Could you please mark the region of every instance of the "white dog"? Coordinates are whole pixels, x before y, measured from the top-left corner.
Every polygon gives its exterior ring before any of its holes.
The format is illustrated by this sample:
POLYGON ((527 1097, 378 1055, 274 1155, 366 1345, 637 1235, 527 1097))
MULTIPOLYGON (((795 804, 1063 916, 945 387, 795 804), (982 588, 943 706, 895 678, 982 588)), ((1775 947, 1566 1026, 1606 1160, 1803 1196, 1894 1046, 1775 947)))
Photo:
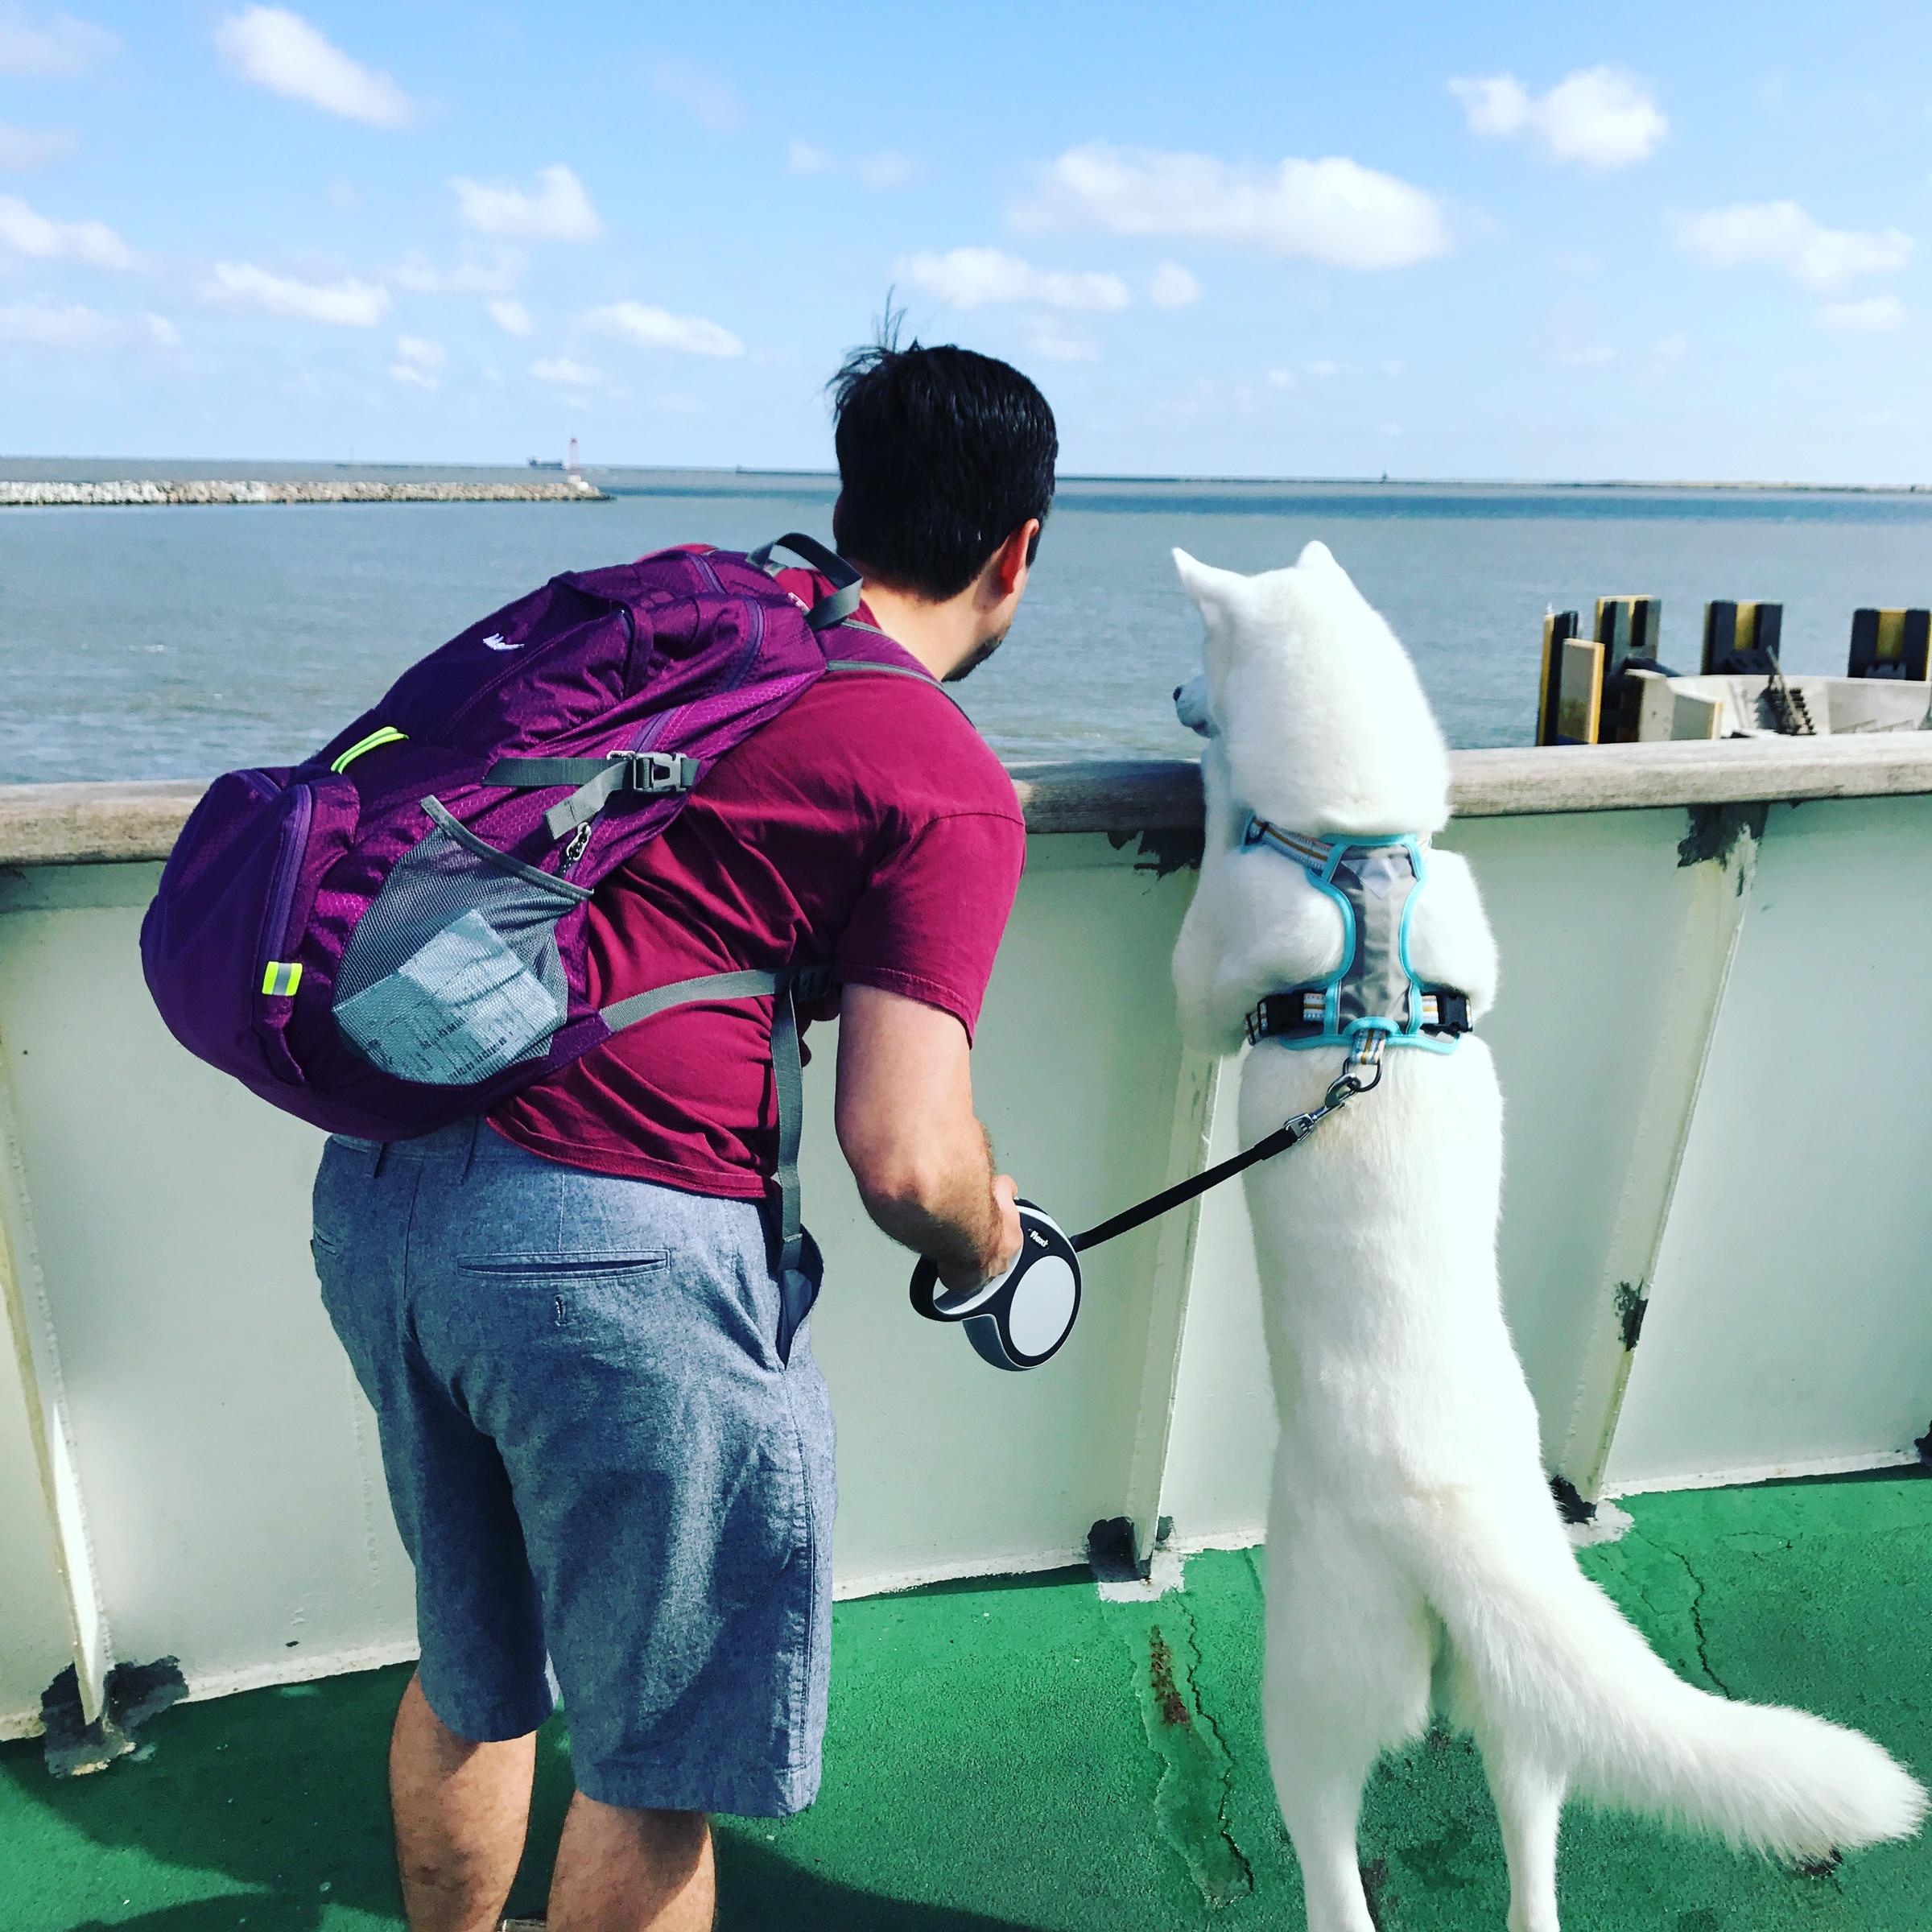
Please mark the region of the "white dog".
MULTIPOLYGON (((1488 1050, 1474 1036, 1447 1054, 1389 1046, 1379 1086, 1323 1121, 1307 1141, 1247 1175, 1282 1426, 1268 1533, 1265 1725, 1278 1797, 1302 1870, 1310 1932, 1373 1932, 1355 1843, 1360 1790, 1379 1753, 1420 1734, 1435 1710, 1475 1735, 1500 1816, 1511 1883, 1510 1932, 1557 1932, 1555 1856, 1559 1811, 1568 1789, 1715 1831, 1772 1854, 1806 1861, 1913 1831, 1926 1794, 1884 1750, 1860 1735, 1794 1710, 1723 1701, 1678 1681, 1577 1567, 1541 1469, 1537 1417, 1501 1307, 1495 1250, 1501 1155, 1501 1103, 1488 1050)), ((1410 663, 1393 634, 1319 542, 1292 568, 1249 578, 1174 557, 1206 622, 1205 673, 1176 695, 1183 720, 1206 733, 1207 851, 1174 963, 1184 1028, 1193 1045, 1222 1055, 1241 1046, 1246 1017, 1262 998, 1340 970, 1344 913, 1291 856, 1243 840, 1252 819, 1313 837, 1435 833, 1447 819, 1447 753, 1410 663)), ((1422 983, 1460 990, 1479 1018, 1495 993, 1496 950, 1469 869, 1459 856, 1426 850, 1409 956, 1422 983)), ((1296 1051, 1265 1042, 1246 1061, 1240 1100, 1243 1145, 1319 1104, 1342 1067, 1342 1048, 1296 1051)))

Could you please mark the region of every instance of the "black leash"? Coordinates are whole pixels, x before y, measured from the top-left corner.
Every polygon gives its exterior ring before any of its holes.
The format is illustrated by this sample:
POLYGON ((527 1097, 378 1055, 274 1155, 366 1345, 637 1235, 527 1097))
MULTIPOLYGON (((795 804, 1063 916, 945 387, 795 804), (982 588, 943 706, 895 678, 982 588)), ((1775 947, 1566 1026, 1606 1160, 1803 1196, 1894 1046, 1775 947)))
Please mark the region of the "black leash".
POLYGON ((1195 1199, 1253 1166, 1287 1151, 1313 1132, 1318 1124, 1359 1095, 1373 1090, 1379 1083, 1382 1067, 1378 1056, 1373 1063, 1373 1076, 1364 1080, 1347 1071, 1331 1084, 1320 1106, 1294 1117, 1243 1152, 1150 1198, 1070 1240, 1070 1246, 1076 1254, 1107 1243, 1195 1199))

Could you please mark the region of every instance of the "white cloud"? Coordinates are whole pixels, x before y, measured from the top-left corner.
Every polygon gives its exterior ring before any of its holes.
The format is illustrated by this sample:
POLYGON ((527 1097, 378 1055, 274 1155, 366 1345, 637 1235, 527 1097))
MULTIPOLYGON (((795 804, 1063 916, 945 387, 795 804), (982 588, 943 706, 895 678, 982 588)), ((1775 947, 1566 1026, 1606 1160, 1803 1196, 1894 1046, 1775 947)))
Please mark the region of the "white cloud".
POLYGON ((1581 368, 1606 365, 1617 359, 1618 351, 1612 345, 1599 342, 1565 347, 1556 351, 1555 360, 1565 367, 1581 368))
POLYGON ((0 306, 0 341, 66 349, 85 349, 103 346, 118 337, 120 326, 111 318, 83 305, 24 302, 0 306))
POLYGON ((605 229, 580 181, 567 165, 558 163, 540 169, 537 178, 542 186, 534 195, 514 187, 482 184, 464 177, 453 177, 451 184, 457 196, 459 219, 475 232, 521 239, 589 242, 601 238, 605 229))
POLYGON ((531 318, 526 305, 518 299, 492 299, 485 305, 490 317, 505 333, 516 336, 527 336, 532 331, 531 318))
POLYGON ((737 357, 745 353, 741 340, 719 324, 703 318, 681 316, 634 301, 621 301, 590 310, 581 318, 584 326, 601 334, 622 339, 644 348, 712 357, 737 357))
POLYGON ((1345 365, 1331 359, 1322 358, 1311 361, 1305 365, 1305 373, 1317 379, 1331 379, 1348 372, 1345 365))
POLYGON ((895 150, 883 150, 868 155, 842 159, 813 143, 794 138, 788 146, 787 164, 790 171, 799 175, 846 175, 869 188, 883 189, 904 185, 914 171, 910 158, 895 150))
POLYGON ((416 294, 504 295, 514 291, 522 279, 526 266, 526 258, 518 250, 500 250, 490 262, 469 257, 450 268, 438 268, 421 250, 413 250, 388 275, 398 286, 416 294))
POLYGON ((1200 299, 1202 290, 1198 280, 1185 266, 1169 260, 1158 264, 1150 283, 1149 295, 1154 306, 1166 309, 1178 309, 1192 305, 1200 299))
POLYGON ((1284 391, 1294 389, 1297 385, 1297 378, 1294 372, 1283 368, 1275 367, 1267 369, 1265 380, 1270 389, 1284 391))
POLYGON ((1112 147, 1096 142, 1067 151, 1042 171, 1036 196, 1012 210, 1013 224, 1025 232, 1092 228, 1117 234, 1215 242, 1344 268, 1366 270, 1398 267, 1447 254, 1452 245, 1447 217, 1439 200, 1420 188, 1345 158, 1287 159, 1272 167, 1228 163, 1205 155, 1112 147))
POLYGON ((216 30, 215 44, 225 64, 241 78, 284 97, 303 101, 333 114, 382 127, 398 128, 409 125, 416 117, 416 105, 389 75, 364 66, 339 49, 302 15, 286 8, 254 4, 223 20, 216 30))
POLYGON ((43 27, 30 27, 19 7, 8 6, 0 11, 0 75, 43 77, 77 76, 118 48, 118 38, 105 29, 60 12, 43 27))
POLYGON ((1653 345, 1653 353, 1661 361, 1673 361, 1682 359, 1690 347, 1690 340, 1687 334, 1679 332, 1662 337, 1653 345))
POLYGON ((167 351, 180 347, 180 333, 171 320, 147 311, 135 318, 113 316, 80 304, 26 301, 0 306, 0 341, 73 351, 90 351, 142 341, 167 351))
POLYGON ((718 134, 736 133, 744 122, 743 108, 730 84, 717 70, 698 60, 667 56, 655 62, 650 75, 652 87, 661 97, 679 106, 708 130, 718 134))
POLYGON ((138 258, 114 231, 99 221, 61 221, 42 216, 19 198, 0 196, 0 262, 10 254, 33 259, 75 261, 103 268, 128 270, 139 266, 138 258))
POLYGON ((43 168, 71 155, 77 146, 77 136, 70 130, 33 130, 0 123, 0 172, 31 172, 43 168))
POLYGON ((571 359, 562 357, 535 361, 530 366, 530 374, 541 382, 556 386, 588 390, 601 386, 605 379, 603 371, 571 359))
POLYGON ((1088 362, 1100 360, 1100 345, 1090 337, 1070 332, 1056 316, 1041 316, 1034 322, 1028 332, 1028 347, 1034 356, 1047 360, 1071 362, 1088 362))
POLYGON ((1897 296, 1882 295, 1864 299, 1822 306, 1817 317, 1819 325, 1834 331, 1859 333, 1880 333, 1896 331, 1903 326, 1906 316, 1903 304, 1897 296))
POLYGON ((360 206, 360 197, 354 186, 347 180, 338 178, 329 182, 326 192, 328 200, 332 206, 341 212, 353 212, 360 206))
POLYGON ((447 361, 447 353, 442 345, 432 340, 405 333, 398 336, 395 346, 396 360, 387 370, 393 382, 431 393, 440 388, 439 372, 447 361))
POLYGON ((1912 237, 1897 229, 1869 231, 1832 229, 1822 225, 1795 202, 1783 200, 1763 204, 1740 204, 1668 217, 1678 247, 1714 267, 1763 265, 1781 270, 1810 288, 1825 293, 1837 289, 1858 275, 1899 270, 1909 263, 1914 246, 1912 237))
POLYGON ((1032 303, 1058 309, 1100 313, 1117 312, 1129 306, 1133 297, 1120 276, 1098 271, 1043 270, 1005 251, 987 247, 960 247, 943 254, 926 250, 901 259, 894 267, 894 276, 956 308, 967 309, 996 304, 1032 303))
POLYGON ((1483 138, 1525 138, 1552 160, 1605 172, 1648 160, 1668 136, 1670 122, 1646 86, 1635 76, 1615 67, 1601 66, 1569 74, 1540 97, 1533 96, 1512 74, 1451 80, 1449 89, 1462 103, 1470 130, 1483 138))
POLYGON ((348 276, 332 283, 313 283, 276 274, 253 264, 221 262, 200 290, 204 299, 217 305, 341 326, 375 327, 388 311, 391 299, 388 289, 348 276))

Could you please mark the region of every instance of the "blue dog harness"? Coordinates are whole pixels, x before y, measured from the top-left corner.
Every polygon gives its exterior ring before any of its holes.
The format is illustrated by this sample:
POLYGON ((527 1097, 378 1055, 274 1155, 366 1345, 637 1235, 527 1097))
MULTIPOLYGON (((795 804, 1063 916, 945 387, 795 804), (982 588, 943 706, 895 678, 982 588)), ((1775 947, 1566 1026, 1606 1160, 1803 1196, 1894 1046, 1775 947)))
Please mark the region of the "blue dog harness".
POLYGON ((1426 984, 1410 963, 1409 940, 1414 911, 1428 877, 1422 840, 1412 834, 1322 840, 1285 832, 1251 814, 1243 833, 1242 850, 1274 849, 1301 865, 1312 886, 1331 898, 1343 914, 1344 933, 1343 962, 1331 975, 1264 997, 1246 1020, 1250 1043, 1272 1038, 1292 1051, 1340 1046, 1348 1051, 1348 1070, 1378 1069, 1383 1048, 1392 1045, 1449 1054, 1471 1026, 1468 996, 1459 991, 1426 984))

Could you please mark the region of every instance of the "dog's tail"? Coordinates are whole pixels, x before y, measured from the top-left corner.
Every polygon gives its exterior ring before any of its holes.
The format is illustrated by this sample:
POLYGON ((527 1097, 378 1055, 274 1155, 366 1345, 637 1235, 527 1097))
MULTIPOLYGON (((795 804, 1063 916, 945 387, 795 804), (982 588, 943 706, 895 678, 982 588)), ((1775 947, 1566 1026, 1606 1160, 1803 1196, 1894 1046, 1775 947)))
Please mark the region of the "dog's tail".
POLYGON ((1451 1546, 1435 1543, 1426 1557, 1428 1596, 1445 1627, 1476 1724, 1492 1727, 1592 1797, 1719 1833, 1734 1843, 1798 1862, 1823 1861, 1840 1851, 1912 1835, 1926 1814, 1928 1794, 1885 1749, 1860 1733, 1794 1709, 1728 1700, 1693 1688, 1670 1671, 1599 1588, 1582 1575, 1562 1538, 1538 1538, 1530 1549, 1499 1523, 1463 1520, 1451 1546))

